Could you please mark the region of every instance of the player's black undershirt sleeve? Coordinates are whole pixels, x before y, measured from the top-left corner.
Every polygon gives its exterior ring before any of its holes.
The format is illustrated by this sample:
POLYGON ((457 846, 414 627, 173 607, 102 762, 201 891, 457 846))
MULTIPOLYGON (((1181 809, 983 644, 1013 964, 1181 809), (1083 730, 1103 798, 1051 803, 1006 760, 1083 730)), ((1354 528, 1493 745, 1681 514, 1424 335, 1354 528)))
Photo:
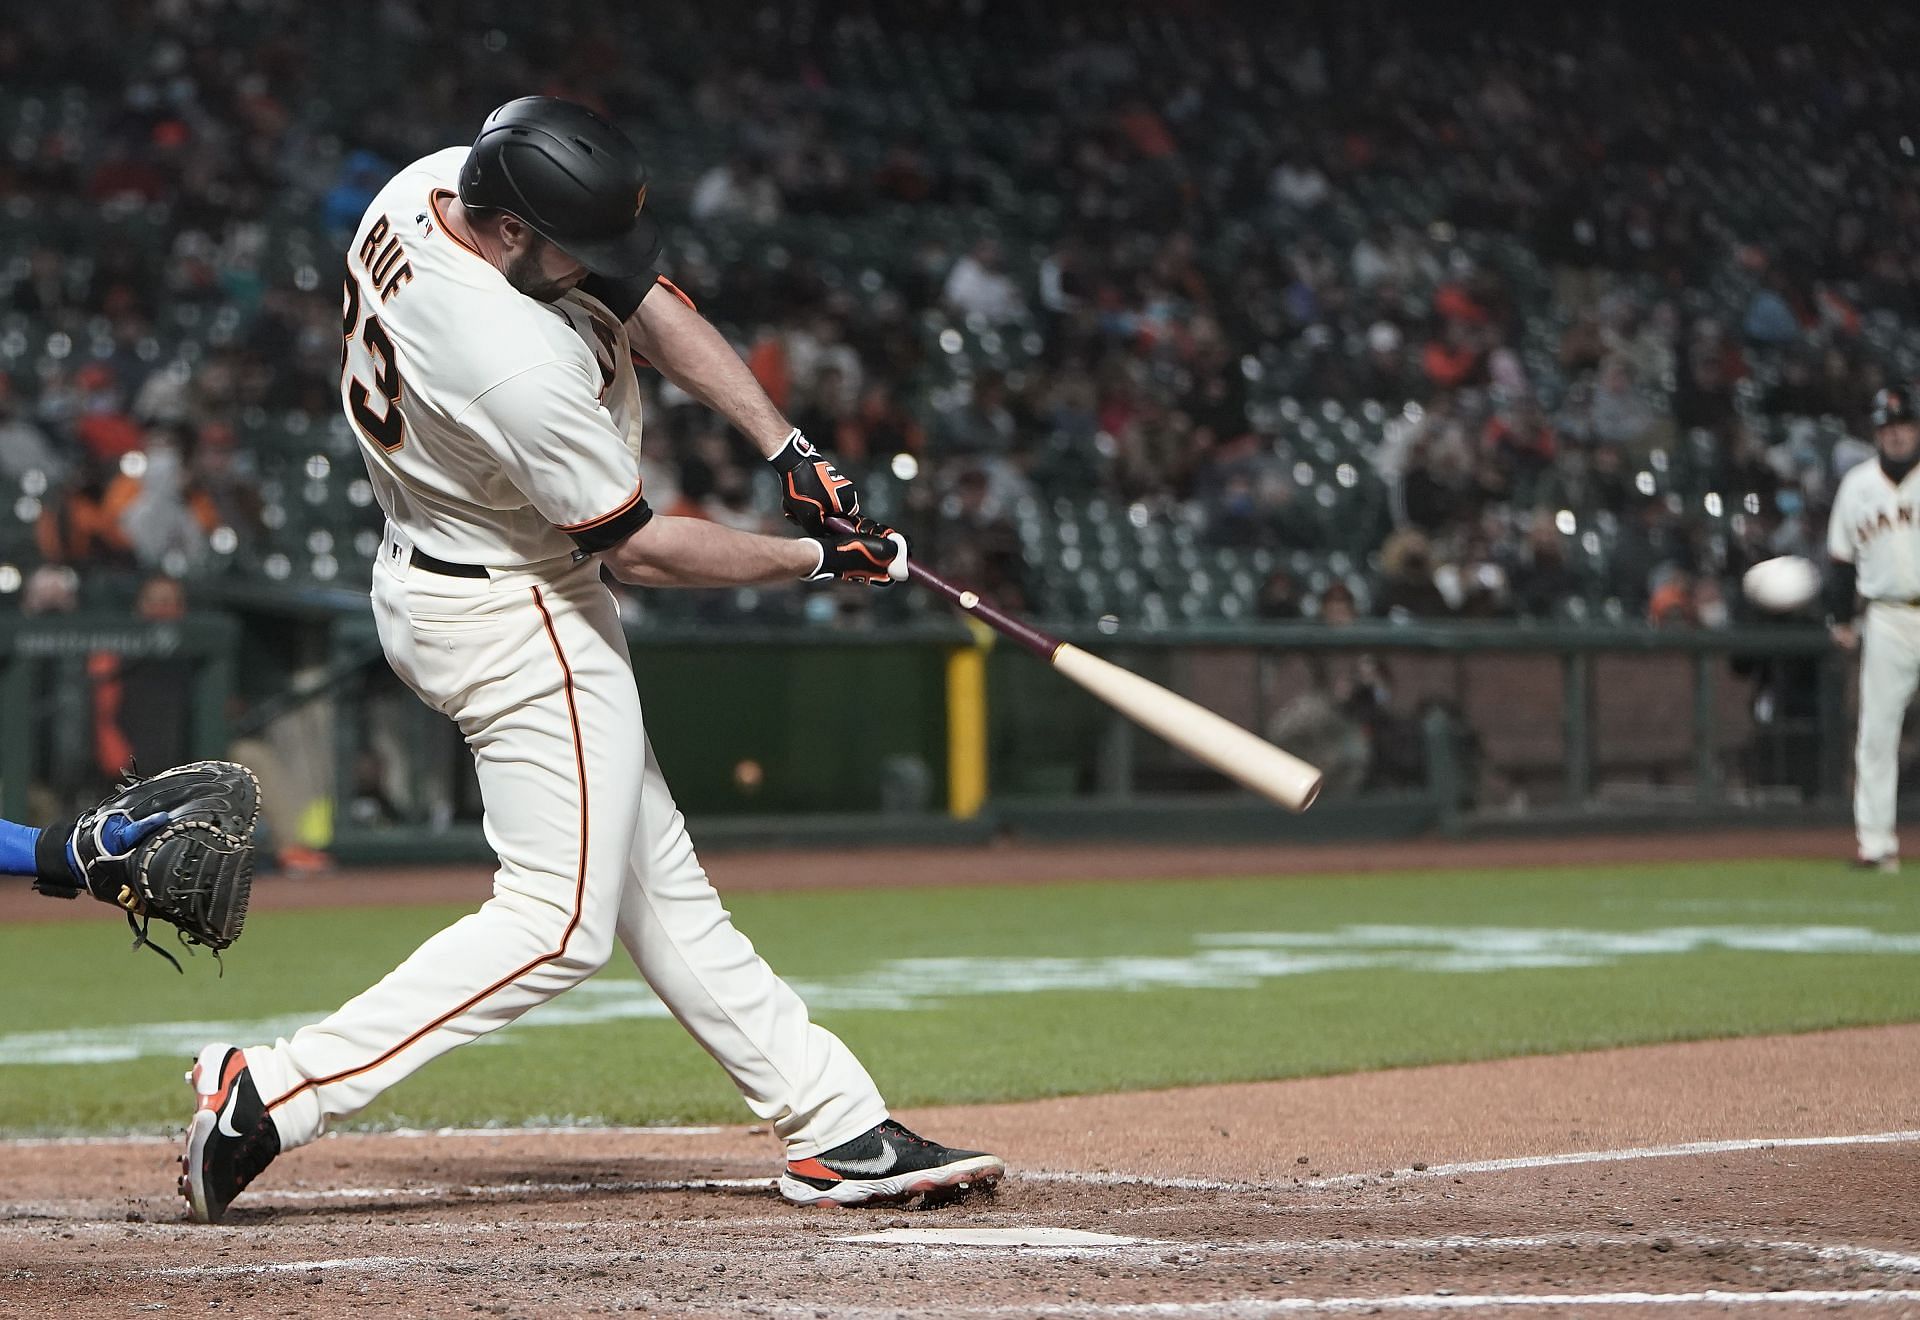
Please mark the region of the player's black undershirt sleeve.
POLYGON ((622 321, 630 317, 649 293, 656 287, 659 277, 658 271, 650 269, 641 275, 630 279, 615 279, 598 275, 590 275, 577 286, 581 291, 595 298, 605 305, 622 321))
POLYGON ((1856 612, 1857 566, 1853 563, 1830 558, 1824 582, 1824 603, 1828 614, 1835 622, 1845 623, 1851 620, 1856 612))

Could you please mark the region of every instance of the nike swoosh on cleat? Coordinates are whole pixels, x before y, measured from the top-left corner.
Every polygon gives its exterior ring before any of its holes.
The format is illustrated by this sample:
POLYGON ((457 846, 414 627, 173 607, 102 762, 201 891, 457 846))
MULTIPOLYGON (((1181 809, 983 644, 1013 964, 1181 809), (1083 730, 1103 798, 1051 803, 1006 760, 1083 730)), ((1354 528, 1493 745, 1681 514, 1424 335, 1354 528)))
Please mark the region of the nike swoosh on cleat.
POLYGON ((848 1159, 835 1160, 827 1166, 840 1174, 883 1174, 895 1165, 897 1159, 889 1142, 884 1137, 881 1141, 881 1155, 872 1158, 856 1160, 848 1159))
POLYGON ((224 1135, 238 1139, 242 1134, 232 1127, 231 1120, 239 1098, 238 1086, 234 1086, 227 1104, 220 1114, 217 1123, 217 1130, 224 1135))

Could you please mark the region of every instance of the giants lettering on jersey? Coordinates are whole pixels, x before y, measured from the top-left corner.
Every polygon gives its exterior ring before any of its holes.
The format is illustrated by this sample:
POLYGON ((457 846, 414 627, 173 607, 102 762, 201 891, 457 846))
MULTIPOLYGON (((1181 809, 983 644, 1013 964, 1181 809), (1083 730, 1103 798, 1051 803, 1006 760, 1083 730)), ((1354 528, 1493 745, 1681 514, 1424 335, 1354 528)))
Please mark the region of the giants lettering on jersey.
POLYGON ((1900 528, 1913 528, 1916 524, 1916 510, 1913 505, 1901 504, 1891 511, 1881 510, 1877 516, 1860 520, 1855 525, 1853 531, 1855 546, 1863 550, 1878 534, 1900 528))

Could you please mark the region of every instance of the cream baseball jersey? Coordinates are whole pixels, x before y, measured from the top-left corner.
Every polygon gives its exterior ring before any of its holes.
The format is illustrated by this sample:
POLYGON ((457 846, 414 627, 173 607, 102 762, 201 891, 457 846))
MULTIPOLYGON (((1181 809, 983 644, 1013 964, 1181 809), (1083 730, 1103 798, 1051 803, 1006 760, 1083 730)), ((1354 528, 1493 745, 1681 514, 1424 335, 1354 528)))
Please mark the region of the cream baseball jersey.
POLYGON ((1846 473, 1837 490, 1829 524, 1828 550, 1833 559, 1856 565, 1858 593, 1870 601, 1905 602, 1920 600, 1920 467, 1910 471, 1896 484, 1875 458, 1859 464, 1846 473))
POLYGON ((348 250, 343 315, 342 402, 363 450, 376 497, 389 518, 422 552, 457 563, 506 568, 610 548, 650 518, 636 464, 642 431, 639 395, 626 329, 602 303, 576 290, 549 305, 526 296, 448 227, 445 217, 467 149, 451 147, 403 168, 373 199, 348 250))

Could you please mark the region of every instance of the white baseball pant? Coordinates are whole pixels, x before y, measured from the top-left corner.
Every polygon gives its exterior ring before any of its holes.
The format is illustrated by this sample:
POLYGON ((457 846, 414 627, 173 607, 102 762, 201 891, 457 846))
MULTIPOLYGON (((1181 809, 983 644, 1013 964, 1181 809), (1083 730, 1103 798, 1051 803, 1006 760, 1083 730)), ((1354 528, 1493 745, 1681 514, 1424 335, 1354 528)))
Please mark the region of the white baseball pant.
POLYGON ((285 1150, 307 1142, 437 1056, 501 1026, 601 969, 617 936, 666 1007, 731 1076, 753 1113, 771 1124, 796 1160, 830 1149, 888 1117, 868 1072, 838 1038, 810 1021, 807 1007, 734 927, 699 862, 648 741, 617 607, 594 562, 472 579, 439 575, 412 565, 410 546, 391 528, 374 576, 373 602, 381 640, 392 667, 424 701, 457 722, 474 756, 484 803, 486 836, 499 858, 492 899, 428 941, 384 979, 325 1019, 269 1046, 244 1049, 285 1150))
POLYGON ((1920 608, 1877 602, 1868 605, 1861 637, 1861 670, 1855 764, 1854 815, 1860 855, 1868 859, 1899 855, 1896 821, 1899 746, 1905 712, 1920 680, 1920 608))

